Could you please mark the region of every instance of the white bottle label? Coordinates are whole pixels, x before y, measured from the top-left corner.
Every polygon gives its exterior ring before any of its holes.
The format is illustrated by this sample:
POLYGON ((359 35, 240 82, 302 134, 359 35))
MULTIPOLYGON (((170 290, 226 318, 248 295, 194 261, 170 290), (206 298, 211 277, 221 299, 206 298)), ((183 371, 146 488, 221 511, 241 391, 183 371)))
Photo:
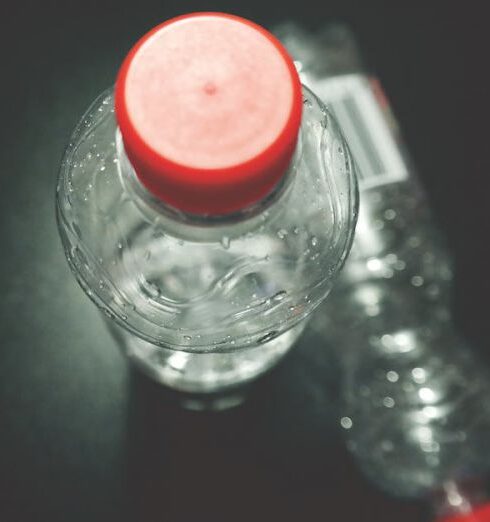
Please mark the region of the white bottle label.
MULTIPOLYGON (((389 121, 392 116, 379 84, 360 74, 350 74, 315 81, 312 87, 315 93, 319 96, 336 118, 343 132, 358 168, 358 181, 361 189, 403 181, 408 178, 408 170, 399 148, 389 121)), ((391 126, 395 126, 394 119, 391 126)))

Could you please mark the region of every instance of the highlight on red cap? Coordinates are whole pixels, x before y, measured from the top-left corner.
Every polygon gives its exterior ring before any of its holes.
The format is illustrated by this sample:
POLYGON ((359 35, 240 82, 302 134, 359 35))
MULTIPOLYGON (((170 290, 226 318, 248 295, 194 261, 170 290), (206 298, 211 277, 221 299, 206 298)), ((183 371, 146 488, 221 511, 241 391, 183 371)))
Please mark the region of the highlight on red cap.
POLYGON ((119 71, 115 91, 115 110, 126 153, 140 181, 152 194, 166 203, 185 212, 203 215, 221 215, 239 211, 266 197, 277 184, 287 169, 296 145, 301 120, 302 104, 301 84, 293 62, 280 42, 270 33, 255 23, 236 16, 220 13, 194 13, 169 20, 156 27, 140 39, 128 54, 119 71))
POLYGON ((470 513, 451 515, 437 519, 437 522, 490 522, 490 503, 486 503, 475 507, 470 513))

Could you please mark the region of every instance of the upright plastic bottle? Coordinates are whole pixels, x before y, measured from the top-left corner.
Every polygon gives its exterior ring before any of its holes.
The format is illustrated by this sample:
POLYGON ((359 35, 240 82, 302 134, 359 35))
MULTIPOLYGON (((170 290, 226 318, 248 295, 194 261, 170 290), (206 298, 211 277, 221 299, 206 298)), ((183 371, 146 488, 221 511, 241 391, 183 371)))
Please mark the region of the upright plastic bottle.
POLYGON ((302 331, 306 319, 329 292, 350 248, 357 214, 357 186, 350 154, 342 135, 320 101, 306 88, 302 87, 293 62, 279 41, 264 29, 245 19, 218 13, 199 13, 172 19, 153 29, 132 48, 120 70, 115 88, 104 92, 91 106, 75 130, 62 163, 57 190, 57 213, 60 233, 70 267, 87 295, 107 314, 109 326, 131 359, 155 379, 175 389, 195 393, 215 392, 247 382, 267 370, 288 351, 302 331))
POLYGON ((490 521, 490 511, 484 477, 490 469, 490 384, 488 372, 479 365, 452 327, 448 293, 452 275, 451 264, 401 140, 397 125, 378 81, 365 72, 354 38, 346 27, 334 25, 315 35, 308 34, 292 24, 277 29, 277 33, 291 52, 304 81, 314 88, 337 117, 359 168, 360 192, 360 214, 351 255, 329 300, 320 307, 309 325, 335 350, 343 366, 341 421, 349 447, 365 474, 382 489, 396 496, 430 499, 436 519, 446 522, 490 521))

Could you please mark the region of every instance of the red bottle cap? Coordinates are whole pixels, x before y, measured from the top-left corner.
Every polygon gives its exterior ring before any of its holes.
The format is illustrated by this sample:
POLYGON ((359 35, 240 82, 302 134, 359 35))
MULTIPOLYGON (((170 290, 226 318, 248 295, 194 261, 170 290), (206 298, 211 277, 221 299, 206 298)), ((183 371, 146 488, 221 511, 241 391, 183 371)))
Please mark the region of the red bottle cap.
POLYGON ((490 503, 486 503, 476 507, 469 513, 462 514, 452 515, 445 517, 439 518, 436 522, 490 522, 490 503))
POLYGON ((116 116, 126 152, 141 182, 158 198, 176 208, 193 214, 216 215, 231 213, 247 207, 270 193, 287 169, 296 145, 301 119, 302 103, 301 84, 292 60, 278 40, 263 28, 245 19, 223 13, 196 13, 172 19, 156 27, 142 38, 128 54, 119 72, 115 93, 116 116))

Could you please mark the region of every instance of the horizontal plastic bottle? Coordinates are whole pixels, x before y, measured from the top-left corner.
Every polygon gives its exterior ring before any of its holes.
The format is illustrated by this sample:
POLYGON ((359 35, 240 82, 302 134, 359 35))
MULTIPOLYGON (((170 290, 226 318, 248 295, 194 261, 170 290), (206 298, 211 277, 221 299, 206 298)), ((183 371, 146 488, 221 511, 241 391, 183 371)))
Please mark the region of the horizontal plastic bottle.
POLYGON ((70 267, 87 295, 105 312, 111 329, 130 359, 155 379, 175 389, 193 393, 216 392, 248 382, 275 364, 291 347, 305 326, 305 320, 328 294, 350 248, 357 214, 357 185, 349 150, 335 122, 312 92, 302 86, 291 58, 276 38, 256 24, 234 16, 217 13, 202 13, 175 18, 153 29, 134 46, 121 67, 115 88, 105 92, 93 103, 74 132, 62 164, 57 190, 57 214, 60 233, 70 267))
POLYGON ((397 125, 378 81, 366 73, 353 37, 346 27, 335 25, 314 36, 291 24, 278 28, 277 32, 292 54, 305 82, 312 86, 336 115, 359 167, 360 193, 360 214, 352 251, 331 297, 316 312, 310 324, 317 336, 334 348, 342 366, 341 423, 350 449, 364 473, 382 489, 396 496, 430 499, 436 519, 446 522, 489 521, 490 514, 484 478, 490 469, 490 383, 488 375, 452 328, 448 292, 452 275, 450 262, 400 137, 397 125))

